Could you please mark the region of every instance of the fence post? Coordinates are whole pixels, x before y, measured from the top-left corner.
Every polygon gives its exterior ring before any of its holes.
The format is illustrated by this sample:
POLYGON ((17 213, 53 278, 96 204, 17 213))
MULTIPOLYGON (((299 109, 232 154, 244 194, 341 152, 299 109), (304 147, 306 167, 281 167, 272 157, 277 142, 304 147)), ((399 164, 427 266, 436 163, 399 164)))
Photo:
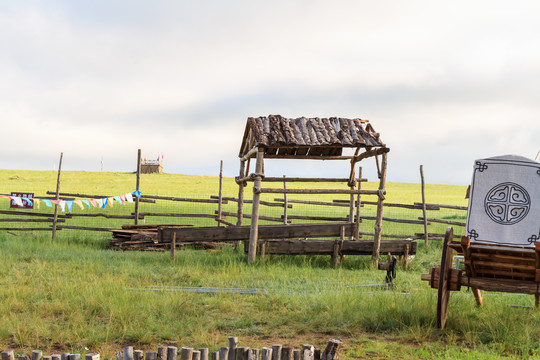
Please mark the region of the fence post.
MULTIPOLYGON (((354 214, 355 206, 354 201, 355 203, 355 198, 354 194, 351 193, 350 195, 349 210, 349 222, 352 226, 354 223, 354 214)), ((353 191, 355 190, 356 184, 354 183, 350 186, 350 190, 353 191)), ((354 233, 351 233, 349 240, 353 240, 354 238, 354 233)))
MULTIPOLYGON (((63 152, 61 152, 60 157, 58 171, 57 180, 56 191, 55 200, 59 200, 60 183, 61 173, 62 162, 63 156, 63 152)), ((56 238, 57 225, 58 217, 58 204, 55 204, 53 223, 52 234, 52 239, 55 240, 56 238)))
POLYGON ((428 229, 428 222, 426 214, 426 210, 425 191, 425 186, 423 169, 423 165, 420 165, 421 184, 422 204, 423 219, 424 223, 424 228, 425 246, 429 248, 428 229))
POLYGON ((376 156, 376 160, 379 170, 379 175, 380 181, 378 190, 379 192, 379 196, 377 204, 377 212, 374 235, 374 242, 372 254, 372 261, 373 265, 377 268, 379 259, 380 245, 382 233, 382 223, 384 203, 385 195, 384 197, 386 180, 387 164, 387 154, 386 152, 382 154, 382 160, 379 168, 378 156, 376 156))
MULTIPOLYGON (((360 214, 361 200, 361 196, 360 192, 357 194, 356 211, 356 220, 355 239, 359 241, 360 235, 360 214)), ((358 188, 359 192, 361 190, 362 186, 362 181, 361 183, 362 175, 362 167, 359 167, 358 182, 358 188)))
MULTIPOLYGON (((219 198, 218 205, 218 219, 221 220, 222 218, 222 193, 223 173, 223 160, 221 160, 220 163, 219 183, 219 189, 218 200, 219 198)), ((217 220, 217 226, 221 228, 221 222, 217 220)))
MULTIPOLYGON (((288 201, 287 194, 288 193, 284 192, 284 208, 283 221, 286 226, 288 223, 288 217, 287 219, 288 211, 288 201)), ((283 175, 283 187, 285 191, 287 188, 286 175, 283 175)))
MULTIPOLYGON (((136 191, 140 191, 140 183, 141 163, 141 149, 138 149, 137 165, 136 178, 136 191)), ((135 222, 134 220, 135 226, 139 224, 139 196, 135 197, 135 222)))
MULTIPOLYGON (((243 216, 244 194, 244 184, 245 183, 242 182, 238 183, 239 188, 238 193, 238 202, 237 217, 237 221, 236 225, 240 227, 243 223, 243 216)), ((245 175, 245 165, 246 165, 244 160, 240 160, 240 166, 239 179, 243 178, 245 175)))
POLYGON ((257 248, 258 232, 259 209, 260 193, 261 182, 263 174, 264 148, 259 148, 257 152, 256 164, 255 173, 255 179, 253 187, 253 193, 252 214, 250 230, 249 246, 248 251, 248 263, 254 263, 256 259, 257 248))

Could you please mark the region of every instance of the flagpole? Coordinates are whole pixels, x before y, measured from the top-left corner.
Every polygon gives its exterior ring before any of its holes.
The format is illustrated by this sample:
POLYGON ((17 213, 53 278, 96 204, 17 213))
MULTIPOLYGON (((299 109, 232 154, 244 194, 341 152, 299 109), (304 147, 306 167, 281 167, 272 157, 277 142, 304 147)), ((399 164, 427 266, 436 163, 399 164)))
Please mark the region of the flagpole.
MULTIPOLYGON (((63 152, 61 152, 60 157, 58 170, 57 181, 55 200, 59 200, 60 183, 61 173, 62 162, 63 156, 63 152)), ((58 203, 55 204, 53 223, 52 232, 52 239, 55 240, 56 238, 57 223, 58 217, 58 203)))

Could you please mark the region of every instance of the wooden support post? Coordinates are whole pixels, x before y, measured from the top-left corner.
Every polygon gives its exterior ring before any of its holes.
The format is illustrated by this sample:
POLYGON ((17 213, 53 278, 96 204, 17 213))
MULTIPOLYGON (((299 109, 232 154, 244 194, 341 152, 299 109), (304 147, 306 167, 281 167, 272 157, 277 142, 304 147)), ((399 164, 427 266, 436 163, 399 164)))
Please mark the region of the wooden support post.
POLYGON ((327 344, 325 349, 322 355, 322 359, 326 360, 330 360, 339 359, 339 350, 342 344, 341 340, 335 339, 330 339, 327 344))
POLYGON ((258 225, 260 193, 261 182, 262 178, 264 157, 264 149, 260 147, 257 153, 256 166, 255 171, 256 175, 253 187, 253 194, 252 213, 250 233, 248 255, 248 263, 254 263, 256 259, 257 246, 258 234, 258 225))
POLYGON ((378 264, 381 237, 382 235, 382 224, 384 201, 385 185, 386 181, 387 161, 387 154, 386 152, 382 154, 382 158, 379 175, 380 179, 379 188, 379 197, 377 203, 377 210, 376 221, 374 231, 374 243, 372 255, 372 262, 375 268, 377 268, 378 264))
POLYGON ((241 346, 236 349, 237 354, 236 356, 236 360, 248 360, 248 357, 249 347, 241 346))
POLYGON ((281 360, 282 346, 281 344, 276 344, 272 345, 272 360, 281 360))
POLYGON ((302 349, 302 355, 301 359, 304 360, 314 360, 314 352, 315 350, 313 346, 309 344, 303 344, 302 349))
POLYGON ((157 356, 157 360, 167 360, 167 347, 165 346, 160 346, 158 347, 157 356))
POLYGON ((228 360, 229 348, 227 347, 221 347, 219 351, 219 359, 222 360, 228 360))
MULTIPOLYGON (((61 152, 60 157, 58 170, 57 181, 55 200, 58 200, 59 198, 60 187, 61 169, 63 156, 63 152, 61 152)), ((52 239, 54 240, 56 239, 56 235, 58 218, 58 204, 55 204, 54 213, 52 232, 52 239)))
POLYGON ((332 265, 335 270, 338 267, 340 258, 340 254, 343 242, 345 238, 345 228, 343 225, 340 229, 340 240, 335 240, 333 246, 332 261, 332 265))
POLYGON ((293 347, 283 346, 281 350, 281 360, 293 360, 294 352, 293 354, 294 349, 293 347))
MULTIPOLYGON (((355 220, 354 218, 355 212, 355 194, 351 193, 350 195, 349 210, 349 223, 354 224, 355 220)), ((355 184, 354 184, 350 186, 350 190, 353 191, 355 190, 355 184)), ((353 240, 354 238, 354 234, 351 234, 350 238, 349 236, 349 240, 353 240)))
POLYGON ((178 348, 174 346, 168 346, 167 349, 167 360, 177 360, 178 350, 178 348))
POLYGON ((238 337, 228 337, 229 348, 228 349, 228 355, 227 359, 230 360, 236 360, 236 354, 238 342, 238 337))
POLYGON ((171 258, 173 262, 175 261, 176 243, 176 233, 173 233, 172 236, 170 248, 171 256, 171 258))
MULTIPOLYGON (((244 187, 245 187, 243 183, 239 183, 238 186, 239 186, 238 197, 237 222, 236 226, 241 226, 243 221, 243 215, 244 193, 244 187)), ((241 159, 240 163, 240 167, 239 178, 243 178, 244 177, 245 161, 241 159)))
POLYGON ((6 351, 2 351, 1 356, 2 354, 2 360, 14 360, 14 351, 12 350, 4 350, 6 351))
MULTIPOLYGON (((219 183, 218 205, 218 219, 221 220, 222 218, 222 195, 223 175, 223 160, 221 160, 220 163, 219 183)), ((217 224, 218 227, 221 227, 221 222, 218 221, 217 224)))
POLYGON ((199 349, 200 355, 200 360, 209 360, 209 349, 207 348, 201 348, 199 349))
POLYGON ((181 350, 180 356, 180 360, 192 360, 194 350, 192 349, 194 348, 186 347, 182 347, 181 350))
POLYGON ((272 360, 272 348, 267 347, 263 347, 261 350, 261 360, 272 360))
POLYGON ((421 184, 422 204, 423 219, 424 223, 424 228, 425 244, 426 248, 429 247, 428 230, 428 222, 426 214, 426 209, 425 190, 425 186, 423 169, 423 165, 420 165, 421 184))
POLYGON ((128 346, 123 348, 123 359, 126 360, 134 360, 134 350, 132 346, 128 346))
MULTIPOLYGON (((358 240, 360 239, 360 223, 361 221, 360 217, 361 199, 361 194, 359 193, 357 194, 356 207, 356 220, 355 239, 358 240)), ((362 167, 359 167, 358 180, 358 190, 361 190, 362 178, 362 167)))
MULTIPOLYGON (((286 226, 288 223, 287 213, 288 211, 288 204, 287 193, 285 192, 284 195, 284 207, 283 222, 286 226)), ((286 175, 283 175, 283 186, 284 190, 288 189, 287 188, 286 175)))
MULTIPOLYGON (((140 185, 141 165, 141 149, 138 149, 137 161, 136 182, 136 191, 140 191, 140 185)), ((139 197, 135 197, 135 212, 134 210, 135 215, 135 219, 134 221, 135 225, 139 225, 139 197)))
MULTIPOLYGON (((464 256, 466 273, 468 277, 476 277, 476 272, 472 260, 472 255, 471 257, 472 252, 470 246, 470 238, 467 236, 463 236, 461 239, 461 243, 462 251, 464 256)), ((478 306, 483 306, 483 299, 481 291, 477 288, 471 286, 471 290, 475 298, 476 302, 478 306)))

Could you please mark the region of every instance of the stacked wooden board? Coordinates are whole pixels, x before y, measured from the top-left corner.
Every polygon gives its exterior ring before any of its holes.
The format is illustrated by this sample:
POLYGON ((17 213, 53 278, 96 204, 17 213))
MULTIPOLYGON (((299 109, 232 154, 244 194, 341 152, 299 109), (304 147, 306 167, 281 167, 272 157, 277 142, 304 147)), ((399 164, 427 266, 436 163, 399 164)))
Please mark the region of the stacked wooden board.
MULTIPOLYGON (((111 230, 113 238, 109 240, 109 248, 116 250, 129 250, 152 251, 166 251, 170 250, 171 244, 171 240, 160 240, 158 236, 158 230, 163 227, 172 228, 170 227, 179 228, 187 227, 193 225, 148 225, 123 225, 121 229, 113 229, 111 230)), ((206 248, 215 248, 217 244, 206 242, 191 242, 187 243, 177 242, 175 246, 191 245, 206 248)))

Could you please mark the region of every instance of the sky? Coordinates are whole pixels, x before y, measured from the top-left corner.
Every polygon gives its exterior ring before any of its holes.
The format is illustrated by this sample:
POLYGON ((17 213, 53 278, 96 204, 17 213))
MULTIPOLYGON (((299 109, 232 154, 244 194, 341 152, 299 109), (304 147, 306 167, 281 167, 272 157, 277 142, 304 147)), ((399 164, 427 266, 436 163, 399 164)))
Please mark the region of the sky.
MULTIPOLYGON (((419 165, 423 165, 427 183, 467 185, 471 180, 473 160, 512 153, 534 159, 540 150, 540 1, 364 1, 360 0, 192 1, 59 1, 0 1, 0 105, 2 169, 55 170, 63 151, 63 170, 106 171, 135 171, 137 148, 150 160, 163 154, 165 172, 196 175, 217 175, 223 159, 225 176, 236 176, 239 168, 238 154, 247 118, 277 114, 287 117, 339 117, 368 119, 389 148, 387 180, 394 182, 420 182, 419 165)), ((269 160, 265 169, 268 176, 348 176, 348 162, 269 160)), ((374 160, 363 161, 364 176, 376 181, 374 160)))

